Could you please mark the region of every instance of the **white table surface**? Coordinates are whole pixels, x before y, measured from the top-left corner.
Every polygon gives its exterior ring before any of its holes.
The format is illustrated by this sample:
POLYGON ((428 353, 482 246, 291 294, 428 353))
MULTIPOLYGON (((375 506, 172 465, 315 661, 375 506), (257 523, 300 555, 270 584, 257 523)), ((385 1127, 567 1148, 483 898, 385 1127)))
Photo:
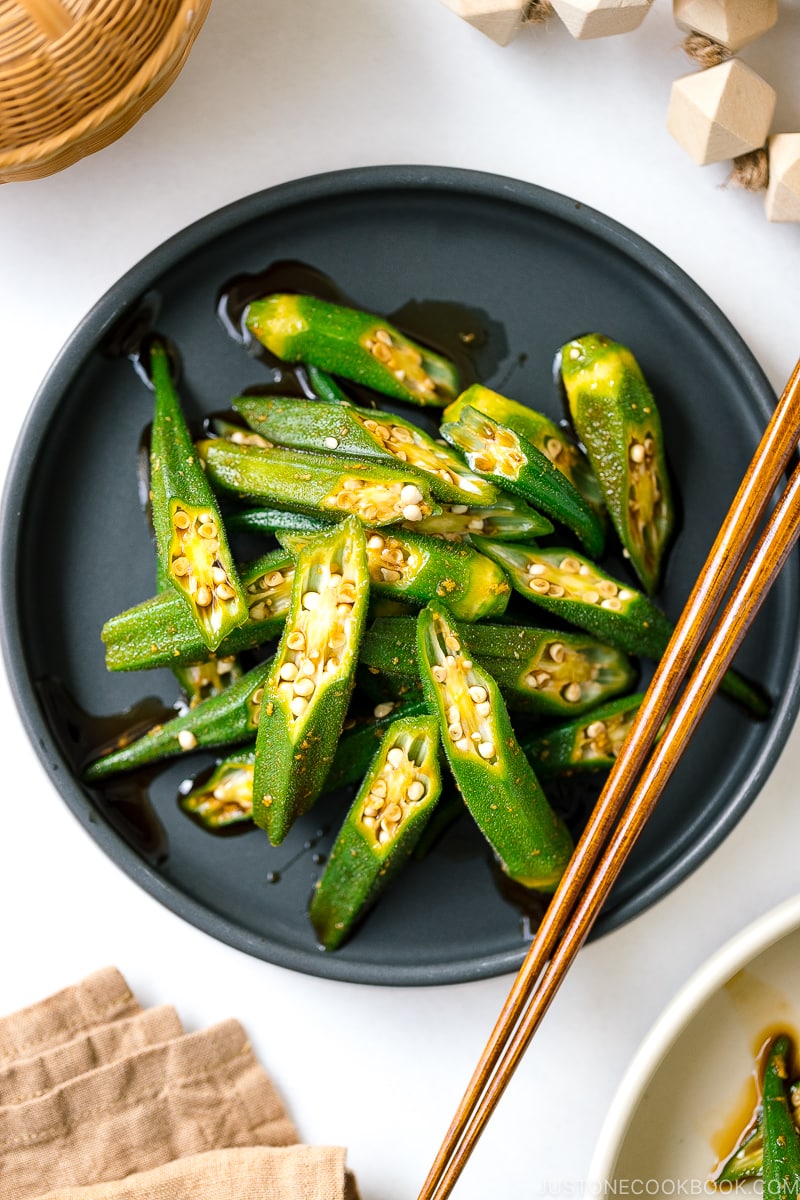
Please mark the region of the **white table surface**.
MULTIPOLYGON (((739 329, 778 391, 800 352, 800 227, 768 225, 759 198, 724 188, 727 166, 698 169, 664 131, 670 81, 689 69, 666 0, 659 0, 636 34, 580 45, 556 21, 501 50, 433 0, 216 0, 188 64, 171 91, 122 141, 54 178, 0 188, 0 341, 3 381, 2 472, 7 474, 15 435, 46 369, 83 313, 133 262, 190 221, 253 191, 306 174, 366 164, 425 163, 475 168, 530 180, 581 199, 626 224, 668 254, 704 288, 739 329)), ((247 957, 183 923, 138 889, 86 836, 59 797, 28 742, 3 676, 0 699, 3 756, 0 909, 3 913, 0 1013, 27 1004, 108 963, 119 965, 143 1003, 174 1002, 190 1030, 236 1014, 241 1019, 307 1141, 347 1145, 366 1200, 408 1200, 419 1186, 511 981, 509 977, 453 987, 391 990, 310 979, 247 957)), ((730 934, 795 890, 792 839, 800 839, 800 740, 796 732, 753 809, 709 861, 653 909, 582 953, 457 1189, 462 1200, 505 1194, 532 1196, 578 1194, 609 1100, 640 1039, 678 987, 730 934), (789 870, 768 869, 777 824, 789 870)), ((800 95, 792 77, 800 10, 783 4, 780 27, 744 54, 780 90, 776 129, 800 129, 800 95)))

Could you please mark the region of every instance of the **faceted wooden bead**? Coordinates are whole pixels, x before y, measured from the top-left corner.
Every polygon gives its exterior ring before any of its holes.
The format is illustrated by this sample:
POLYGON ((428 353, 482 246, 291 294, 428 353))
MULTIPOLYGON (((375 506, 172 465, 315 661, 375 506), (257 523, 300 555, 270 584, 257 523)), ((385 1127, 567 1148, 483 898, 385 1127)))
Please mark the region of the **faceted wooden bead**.
POLYGON ((679 78, 673 83, 666 126, 675 139, 700 166, 733 158, 762 146, 767 136, 774 112, 776 97, 774 89, 753 70, 736 58, 715 67, 679 78))
POLYGON ((573 36, 578 39, 587 39, 621 34, 636 29, 641 23, 649 10, 652 0, 551 0, 552 7, 573 36))
POLYGON ((758 38, 776 23, 778 15, 777 0, 673 0, 673 15, 679 28, 703 34, 734 52, 758 38))
POLYGON ((800 133, 776 134, 769 141, 769 182, 765 200, 765 209, 767 218, 774 222, 800 221, 800 133))
POLYGON ((528 3, 524 0, 442 0, 448 8, 501 46, 509 44, 523 26, 528 3))

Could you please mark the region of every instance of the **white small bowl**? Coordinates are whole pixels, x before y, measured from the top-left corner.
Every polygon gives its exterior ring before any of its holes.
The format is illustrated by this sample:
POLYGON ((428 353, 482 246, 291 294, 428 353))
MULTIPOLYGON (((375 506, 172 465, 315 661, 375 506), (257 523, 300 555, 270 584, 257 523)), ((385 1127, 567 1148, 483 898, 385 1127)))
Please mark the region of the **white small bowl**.
POLYGON ((640 1046, 612 1102, 590 1166, 586 1192, 590 1195, 702 1195, 727 1137, 729 1148, 753 1091, 754 1057, 762 1037, 780 1027, 793 1034, 800 1025, 800 899, 798 895, 772 910, 737 935, 696 972, 663 1013, 640 1046))

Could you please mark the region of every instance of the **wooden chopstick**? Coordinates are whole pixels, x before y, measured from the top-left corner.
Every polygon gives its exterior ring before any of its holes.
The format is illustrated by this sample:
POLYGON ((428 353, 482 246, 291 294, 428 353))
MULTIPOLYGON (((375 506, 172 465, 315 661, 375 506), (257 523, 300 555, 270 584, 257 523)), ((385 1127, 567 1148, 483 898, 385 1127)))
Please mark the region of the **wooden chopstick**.
MULTIPOLYGON (((597 913, 600 900, 587 911, 582 900, 597 858, 611 835, 626 798, 665 719, 681 683, 696 656, 706 632, 746 552, 771 497, 789 461, 800 434, 800 366, 798 362, 783 393, 695 585, 618 758, 518 974, 419 1195, 419 1200, 443 1200, 450 1192, 484 1126, 597 913), (533 989, 573 911, 575 915, 546 979, 541 1000, 531 997, 533 989), (499 1071, 492 1075, 513 1032, 519 1027, 499 1071), (577 942, 570 952, 570 937, 577 942)), ((754 565, 760 578, 764 564, 759 554, 773 553, 780 537, 791 496, 787 489, 741 584, 750 579, 754 565)), ((717 681, 717 661, 706 651, 687 692, 693 698, 699 685, 704 696, 703 711, 717 681)), ((749 625, 756 609, 747 617, 751 604, 741 586, 735 592, 749 625)), ((621 857, 613 868, 617 874, 632 844, 632 838, 620 848, 616 839, 612 844, 621 857)), ((767 587, 756 592, 759 605, 777 572, 769 571, 767 587)), ((681 746, 689 737, 689 727, 683 731, 681 746)), ((718 634, 710 645, 718 653, 718 634)), ((731 599, 723 621, 730 620, 731 599)), ((674 732, 667 746, 676 747, 674 732)), ((691 719, 692 727, 701 714, 700 710, 691 719)), ((677 710, 669 726, 675 729, 677 710)))

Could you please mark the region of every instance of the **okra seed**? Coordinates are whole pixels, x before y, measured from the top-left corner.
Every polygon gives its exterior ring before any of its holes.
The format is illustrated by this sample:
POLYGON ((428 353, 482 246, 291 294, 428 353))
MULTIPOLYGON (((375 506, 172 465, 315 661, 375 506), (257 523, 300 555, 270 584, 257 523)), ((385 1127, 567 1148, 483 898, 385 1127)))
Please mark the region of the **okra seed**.
POLYGON ((346 478, 343 483, 343 488, 347 491, 356 491, 361 489, 361 482, 359 479, 351 478, 346 478))
POLYGON ((395 803, 388 806, 384 814, 384 820, 389 822, 396 823, 399 821, 402 816, 402 810, 398 804, 395 803))
POLYGON ((448 654, 445 658, 445 661, 448 667, 455 667, 455 659, 452 654, 448 654))
POLYGON ((548 650, 549 655, 552 660, 557 663, 563 662, 566 654, 565 648, 563 644, 559 642, 554 642, 549 645, 548 650))
POLYGON ((208 607, 212 601, 212 595, 210 590, 207 586, 203 585, 198 588, 195 598, 196 603, 200 608, 208 607))
POLYGON ((379 329, 375 331, 375 338, 380 342, 388 346, 392 346, 392 339, 390 334, 385 329, 379 329))
POLYGON ((394 440, 403 443, 409 443, 413 442, 413 436, 411 432, 404 427, 400 426, 393 426, 391 429, 391 435, 394 440))
POLYGON ((533 563, 528 567, 528 572, 531 577, 537 577, 545 575, 547 572, 547 568, 544 564, 538 563, 533 563))
POLYGON ((463 753, 468 752, 471 748, 472 744, 468 738, 464 737, 456 742, 456 748, 463 753))
POLYGON ((576 682, 571 682, 562 689, 562 695, 564 699, 570 703, 576 703, 582 699, 582 687, 576 682))
POLYGON ((586 727, 586 734, 590 739, 594 739, 606 732, 606 726, 604 722, 599 720, 593 722, 586 727))
POLYGON ((395 451, 395 456, 397 460, 404 463, 408 461, 408 455, 403 450, 395 451))
POLYGON ((639 464, 643 462, 645 458, 645 448, 641 443, 633 442, 630 448, 630 458, 635 464, 639 464))
POLYGON ((198 743, 197 737, 189 730, 181 730, 178 734, 178 741, 180 746, 183 751, 189 751, 195 749, 198 743))
POLYGON ((414 780, 409 786, 407 790, 407 799, 412 802, 417 802, 424 796, 425 792, 424 784, 418 780, 414 780))
POLYGON ((465 504, 455 504, 450 507, 450 511, 455 515, 462 515, 468 512, 469 506, 465 504))
POLYGON ((581 563, 576 558, 567 556, 559 564, 562 571, 573 574, 581 572, 581 563))
POLYGON ((460 711, 457 705, 454 704, 449 707, 447 711, 447 718, 450 723, 457 723, 460 719, 460 711))
POLYGON ((432 674, 435 680, 440 683, 444 683, 447 678, 447 672, 444 667, 437 665, 432 668, 432 674))
POLYGON ((422 511, 418 504, 414 503, 405 505, 402 511, 405 520, 414 522, 422 520, 423 515, 422 511))
POLYGON ((394 767, 399 767, 402 763, 405 756, 403 750, 399 747, 393 747, 388 751, 387 758, 387 762, 394 767))
POLYGON ((199 526, 198 530, 199 536, 206 540, 216 538, 217 534, 217 529, 216 524, 208 520, 199 526))
POLYGON ((618 598, 622 601, 628 601, 634 598, 634 593, 627 589, 621 589, 618 593, 618 598))
POLYGON ((283 680, 292 681, 297 677, 298 673, 297 665, 293 662, 286 662, 281 667, 279 671, 279 678, 283 680))
POLYGON ((556 598, 562 598, 565 594, 565 589, 560 585, 554 583, 550 585, 550 595, 556 598))
POLYGON ((236 594, 234 589, 229 583, 220 583, 215 589, 215 593, 218 599, 224 601, 228 601, 234 598, 236 594))
POLYGON ((308 706, 308 700, 303 697, 304 696, 295 695, 290 702, 289 707, 293 716, 298 717, 302 715, 306 710, 308 706))
POLYGON ((280 572, 274 572, 268 577, 267 582, 269 587, 275 588, 284 583, 284 575, 280 572))
POLYGON ((315 672, 314 663, 308 658, 304 658, 299 664, 298 674, 302 677, 311 677, 315 672))
POLYGON ((448 726, 448 734, 452 741, 457 742, 463 738, 463 729, 461 723, 453 723, 448 726))
POLYGON ((598 592, 589 588, 583 593, 582 598, 585 603, 591 604, 595 604, 600 600, 600 596, 598 592))
POLYGON ((423 496, 419 488, 414 485, 408 484, 401 489, 401 501, 405 504, 418 504, 423 500, 423 496))
POLYGON ((470 739, 474 742, 481 742, 481 736, 480 732, 476 731, 470 735, 470 739))
POLYGON ((315 690, 315 684, 311 678, 305 676, 298 679, 294 682, 294 693, 299 696, 309 698, 315 690))
POLYGON ((467 525, 468 530, 475 532, 482 532, 485 524, 484 520, 480 518, 472 518, 468 520, 467 525))
POLYGON ((378 510, 376 506, 372 504, 369 504, 364 507, 363 514, 365 520, 372 521, 378 517, 378 510))
POLYGON ((489 741, 484 741, 479 743, 478 750, 479 755, 484 759, 492 758, 495 754, 495 747, 493 743, 489 741))
POLYGON ((604 597, 615 597, 619 589, 613 581, 609 580, 600 580, 596 586, 597 591, 604 597))
POLYGON ((530 580, 530 589, 542 595, 546 595, 550 590, 550 583, 545 579, 538 577, 530 580))
POLYGON ((376 719, 381 719, 387 717, 393 710, 395 706, 393 702, 385 702, 376 705, 373 711, 373 714, 376 719))
POLYGON ((370 815, 366 815, 366 809, 365 814, 362 818, 362 823, 368 828, 373 828, 376 823, 375 817, 370 815))
POLYGON ((384 550, 385 543, 383 538, 377 534, 373 534, 367 541, 367 549, 371 550, 380 551, 384 550))
POLYGON ((226 570, 220 566, 214 566, 212 569, 212 578, 215 584, 220 584, 226 582, 227 578, 226 570))
POLYGON ((462 662, 463 668, 468 671, 472 669, 474 664, 471 660, 465 658, 462 662))
POLYGON ((178 557, 172 561, 172 573, 179 578, 186 576, 190 571, 190 563, 187 557, 178 557))
POLYGON ((546 440, 545 446, 548 456, 552 459, 557 458, 561 453, 563 449, 563 444, 558 438, 551 437, 546 440))
POLYGON ((406 377, 406 372, 399 368, 393 371, 394 376, 399 382, 403 382, 406 377))
POLYGON ((188 528, 190 524, 190 519, 188 515, 184 510, 179 509, 174 513, 173 520, 173 525, 180 530, 184 530, 188 528))
POLYGON ((491 714, 491 704, 488 700, 477 704, 476 705, 476 713, 483 718, 491 714))
POLYGON ((385 582, 395 582, 401 579, 401 572, 392 569, 381 568, 381 576, 385 582))
POLYGON ((302 607, 307 610, 310 611, 316 608, 319 604, 320 600, 320 596, 318 592, 308 591, 302 597, 302 607))
POLYGON ((654 440, 650 437, 646 437, 644 442, 644 446, 645 452, 647 456, 653 456, 655 449, 655 444, 654 440))
POLYGON ((324 446, 329 449, 335 449, 339 446, 339 440, 332 436, 329 436, 324 439, 324 446))
POLYGON ((444 638, 446 648, 455 654, 460 651, 461 647, 460 642, 456 636, 449 634, 444 638))
POLYGON ((546 671, 541 671, 536 672, 536 679, 538 687, 544 687, 550 683, 551 679, 551 675, 546 671))
POLYGON ((525 678, 525 684, 532 689, 538 688, 538 682, 534 673, 528 673, 525 678))
POLYGON ((371 788, 371 794, 380 798, 386 797, 388 790, 387 780, 381 778, 377 778, 371 788))
POLYGON ((386 364, 391 361, 392 357, 391 352, 387 346, 381 342, 376 342, 372 348, 371 352, 376 359, 381 363, 386 364))
POLYGON ((620 611, 622 607, 621 601, 616 597, 611 597, 602 601, 600 606, 605 609, 613 611, 620 611))
POLYGON ((579 574, 584 577, 593 575, 591 568, 586 564, 584 563, 579 565, 579 574))
POLYGON ((469 694, 472 700, 476 703, 480 703, 484 701, 488 698, 488 691, 483 685, 474 685, 469 688, 469 694))

